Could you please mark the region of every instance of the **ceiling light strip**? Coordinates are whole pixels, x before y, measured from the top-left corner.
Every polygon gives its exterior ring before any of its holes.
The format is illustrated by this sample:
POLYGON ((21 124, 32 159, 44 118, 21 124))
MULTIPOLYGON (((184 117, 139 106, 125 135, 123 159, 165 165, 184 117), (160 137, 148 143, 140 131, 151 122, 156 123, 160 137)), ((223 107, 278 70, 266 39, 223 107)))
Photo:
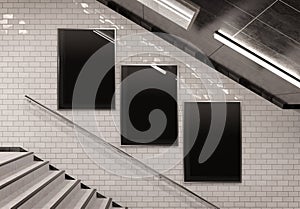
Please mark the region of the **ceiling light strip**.
POLYGON ((187 0, 183 1, 184 0, 136 0, 145 6, 151 9, 169 20, 182 27, 188 30, 198 14, 200 9, 200 7, 187 0))
POLYGON ((220 31, 218 31, 214 33, 214 38, 239 53, 253 61, 260 65, 268 70, 284 79, 294 85, 300 88, 300 81, 298 78, 274 64, 257 54, 245 47, 239 43, 233 40, 220 31))
MULTIPOLYGON (((175 5, 174 4, 170 4, 169 2, 161 0, 153 0, 162 6, 175 13, 184 19, 188 21, 191 21, 192 17, 193 19, 193 14, 188 15, 188 14, 181 9, 175 5)), ((191 12, 193 12, 192 10, 191 12)))

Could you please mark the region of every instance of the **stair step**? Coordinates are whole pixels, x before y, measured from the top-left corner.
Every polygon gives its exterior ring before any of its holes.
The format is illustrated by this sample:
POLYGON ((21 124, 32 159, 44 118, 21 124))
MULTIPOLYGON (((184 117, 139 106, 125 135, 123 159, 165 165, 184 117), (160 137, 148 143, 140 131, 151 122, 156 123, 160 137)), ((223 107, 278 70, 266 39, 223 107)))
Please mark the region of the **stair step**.
POLYGON ((2 167, 2 166, 7 164, 18 160, 28 155, 32 155, 34 153, 32 152, 0 152, 0 167, 2 167))
POLYGON ((129 209, 127 207, 123 207, 118 204, 117 203, 113 201, 112 204, 112 209, 129 209))
POLYGON ((60 202, 55 208, 58 209, 67 209, 67 208, 69 209, 68 205, 75 199, 77 195, 80 191, 81 189, 80 180, 77 180, 78 183, 72 188, 72 190, 68 192, 68 193, 60 202))
POLYGON ((11 194, 13 194, 19 191, 21 191, 24 186, 34 182, 40 177, 45 174, 49 171, 49 163, 47 162, 42 162, 41 165, 38 165, 30 170, 25 171, 21 175, 21 172, 15 176, 14 176, 10 179, 3 180, 3 182, 2 186, 0 190, 0 201, 6 199, 9 195, 11 198, 11 194))
POLYGON ((25 151, 19 152, 16 150, 1 150, 0 146, 0 209, 129 209, 126 207, 122 207, 113 202, 111 198, 107 198, 97 193, 95 189, 91 189, 68 175, 63 171, 61 171, 50 165, 48 161, 43 161, 34 155, 34 153, 25 151))
MULTIPOLYGON (((64 179, 61 183, 51 190, 45 195, 39 199, 34 200, 34 198, 33 197, 34 206, 33 204, 29 207, 27 207, 32 209, 49 208, 54 208, 61 203, 61 202, 80 181, 78 180, 66 180, 64 179)), ((22 208, 21 206, 20 209, 22 208)))
POLYGON ((93 195, 95 199, 95 195, 96 191, 95 189, 80 189, 77 193, 73 200, 67 205, 66 204, 66 208, 78 209, 82 209, 86 208, 86 207, 93 197, 93 195))
POLYGON ((95 192, 92 196, 89 202, 88 201, 84 208, 87 209, 93 209, 94 207, 95 202, 97 198, 97 192, 95 192))
POLYGON ((96 199, 96 189, 90 189, 92 190, 89 195, 86 199, 84 203, 81 208, 82 209, 87 209, 89 204, 92 202, 93 202, 94 199, 96 199))
POLYGON ((64 171, 49 171, 48 173, 42 176, 32 183, 25 185, 21 188, 17 190, 18 191, 12 194, 1 202, 0 201, 0 205, 3 205, 2 209, 12 208, 10 209, 15 209, 19 207, 40 191, 54 180, 64 173, 64 171))
POLYGON ((0 180, 5 178, 9 176, 13 173, 18 171, 27 166, 33 163, 33 153, 31 152, 0 152, 0 180))
POLYGON ((101 195, 98 195, 100 194, 96 192, 93 196, 93 197, 89 203, 87 205, 86 209, 101 209, 112 208, 112 200, 111 198, 101 197, 101 195))
POLYGON ((43 207, 37 207, 37 205, 41 200, 45 200, 47 204, 48 202, 49 204, 49 208, 55 208, 68 194, 78 183, 78 181, 74 180, 65 180, 65 176, 63 172, 62 174, 55 179, 50 183, 41 189, 37 194, 33 196, 27 201, 22 205, 18 208, 20 209, 47 208, 45 204, 45 201, 41 206, 43 207), (53 201, 49 202, 50 199, 54 200, 53 201))
POLYGON ((0 180, 0 189, 2 189, 10 184, 11 184, 16 181, 29 174, 35 170, 36 170, 41 167, 47 164, 49 162, 38 161, 36 162, 35 162, 31 165, 27 167, 26 167, 19 171, 5 178, 0 180))
POLYGON ((95 209, 110 209, 112 206, 112 198, 96 198, 96 199, 92 208, 95 209))

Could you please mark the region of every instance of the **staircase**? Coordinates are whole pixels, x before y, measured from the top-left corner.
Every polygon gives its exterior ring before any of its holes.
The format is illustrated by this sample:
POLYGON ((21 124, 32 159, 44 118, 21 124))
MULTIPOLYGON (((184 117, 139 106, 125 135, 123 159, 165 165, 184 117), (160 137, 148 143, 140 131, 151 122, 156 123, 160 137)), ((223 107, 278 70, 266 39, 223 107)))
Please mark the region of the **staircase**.
POLYGON ((23 209, 40 209, 45 208, 52 209, 56 208, 61 209, 122 209, 121 206, 113 202, 111 198, 106 197, 100 194, 94 189, 90 188, 77 180, 68 175, 62 170, 60 170, 49 164, 49 161, 44 161, 35 156, 33 152, 28 152, 20 148, 0 148, 0 209, 14 209, 18 208, 23 209))

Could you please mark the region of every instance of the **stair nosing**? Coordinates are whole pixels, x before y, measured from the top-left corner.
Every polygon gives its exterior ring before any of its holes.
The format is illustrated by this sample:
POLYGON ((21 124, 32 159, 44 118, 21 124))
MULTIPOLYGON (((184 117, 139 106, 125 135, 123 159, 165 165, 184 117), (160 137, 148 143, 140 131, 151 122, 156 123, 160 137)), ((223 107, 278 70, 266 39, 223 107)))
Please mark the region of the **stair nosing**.
POLYGON ((108 198, 107 205, 106 203, 105 209, 109 209, 110 206, 112 201, 112 198, 108 198))
POLYGON ((92 191, 81 207, 81 209, 85 209, 89 203, 93 196, 96 192, 96 189, 92 189, 92 191))
POLYGON ((22 155, 19 156, 12 159, 10 159, 7 161, 0 163, 0 167, 15 161, 27 156, 35 154, 32 152, 26 152, 26 154, 22 155))
POLYGON ((49 163, 49 161, 44 161, 44 162, 27 171, 6 182, 4 184, 0 185, 0 190, 11 184, 16 181, 20 179, 34 171, 40 168, 49 163))
POLYGON ((11 209, 16 209, 22 205, 44 188, 57 178, 65 172, 66 171, 62 170, 58 172, 56 173, 58 174, 56 174, 50 179, 45 182, 40 186, 36 189, 21 200, 13 206, 12 205, 11 209))
POLYGON ((71 187, 55 202, 50 208, 50 209, 54 209, 55 208, 68 196, 71 192, 80 182, 80 180, 75 180, 75 181, 71 187))

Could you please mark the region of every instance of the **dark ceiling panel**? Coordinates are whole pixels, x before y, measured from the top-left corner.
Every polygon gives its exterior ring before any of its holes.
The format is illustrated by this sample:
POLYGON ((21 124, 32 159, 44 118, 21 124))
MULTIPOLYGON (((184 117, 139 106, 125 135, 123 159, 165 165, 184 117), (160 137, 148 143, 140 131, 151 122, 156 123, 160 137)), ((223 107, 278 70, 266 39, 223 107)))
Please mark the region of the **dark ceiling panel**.
POLYGON ((131 1, 131 3, 128 3, 128 1, 120 0, 112 0, 116 3, 124 7, 135 14, 142 17, 143 15, 143 5, 137 1, 131 1))
POLYGON ((200 13, 204 10, 206 11, 212 15, 217 19, 237 29, 241 29, 253 19, 253 17, 247 14, 224 0, 191 0, 195 3, 201 7, 200 13))
POLYGON ((300 1, 298 0, 283 0, 281 1, 291 6, 292 7, 293 7, 299 11, 300 11, 300 1))
POLYGON ((277 0, 250 0, 246 1, 240 0, 225 0, 228 2, 238 7, 242 10, 254 16, 256 16, 258 15, 275 2, 277 0))
POLYGON ((145 7, 144 10, 144 18, 152 24, 173 35, 179 36, 188 41, 199 48, 203 52, 208 55, 212 53, 222 45, 222 44, 214 39, 212 34, 217 30, 221 28, 228 33, 233 35, 239 31, 235 28, 225 23, 220 19, 214 18, 216 17, 205 11, 203 9, 196 18, 194 23, 188 32, 184 29, 178 26, 174 23, 163 17, 156 14, 155 11, 145 7))
POLYGON ((183 29, 167 19, 159 15, 154 11, 144 6, 144 12, 143 16, 145 20, 167 32, 183 38, 183 39, 187 40, 193 44, 206 54, 209 55, 219 48, 222 44, 213 38, 213 34, 216 30, 221 29, 232 36, 236 33, 251 21, 253 17, 245 13, 233 6, 223 0, 211 0, 209 4, 207 0, 194 0, 192 1, 201 7, 199 14, 196 18, 194 23, 189 31, 183 29))
POLYGON ((299 43, 300 43, 300 12, 290 7, 283 3, 279 2, 277 2, 270 8, 259 17, 259 19, 275 29, 279 31, 292 39, 293 39, 299 43))
POLYGON ((300 76, 300 59, 299 61, 300 53, 300 47, 299 43, 295 42, 296 41, 290 39, 281 33, 280 33, 272 28, 257 20, 254 21, 240 33, 235 37, 238 42, 242 43, 248 47, 250 47, 270 58, 280 65, 284 66, 288 69, 290 69, 296 73, 300 76))

